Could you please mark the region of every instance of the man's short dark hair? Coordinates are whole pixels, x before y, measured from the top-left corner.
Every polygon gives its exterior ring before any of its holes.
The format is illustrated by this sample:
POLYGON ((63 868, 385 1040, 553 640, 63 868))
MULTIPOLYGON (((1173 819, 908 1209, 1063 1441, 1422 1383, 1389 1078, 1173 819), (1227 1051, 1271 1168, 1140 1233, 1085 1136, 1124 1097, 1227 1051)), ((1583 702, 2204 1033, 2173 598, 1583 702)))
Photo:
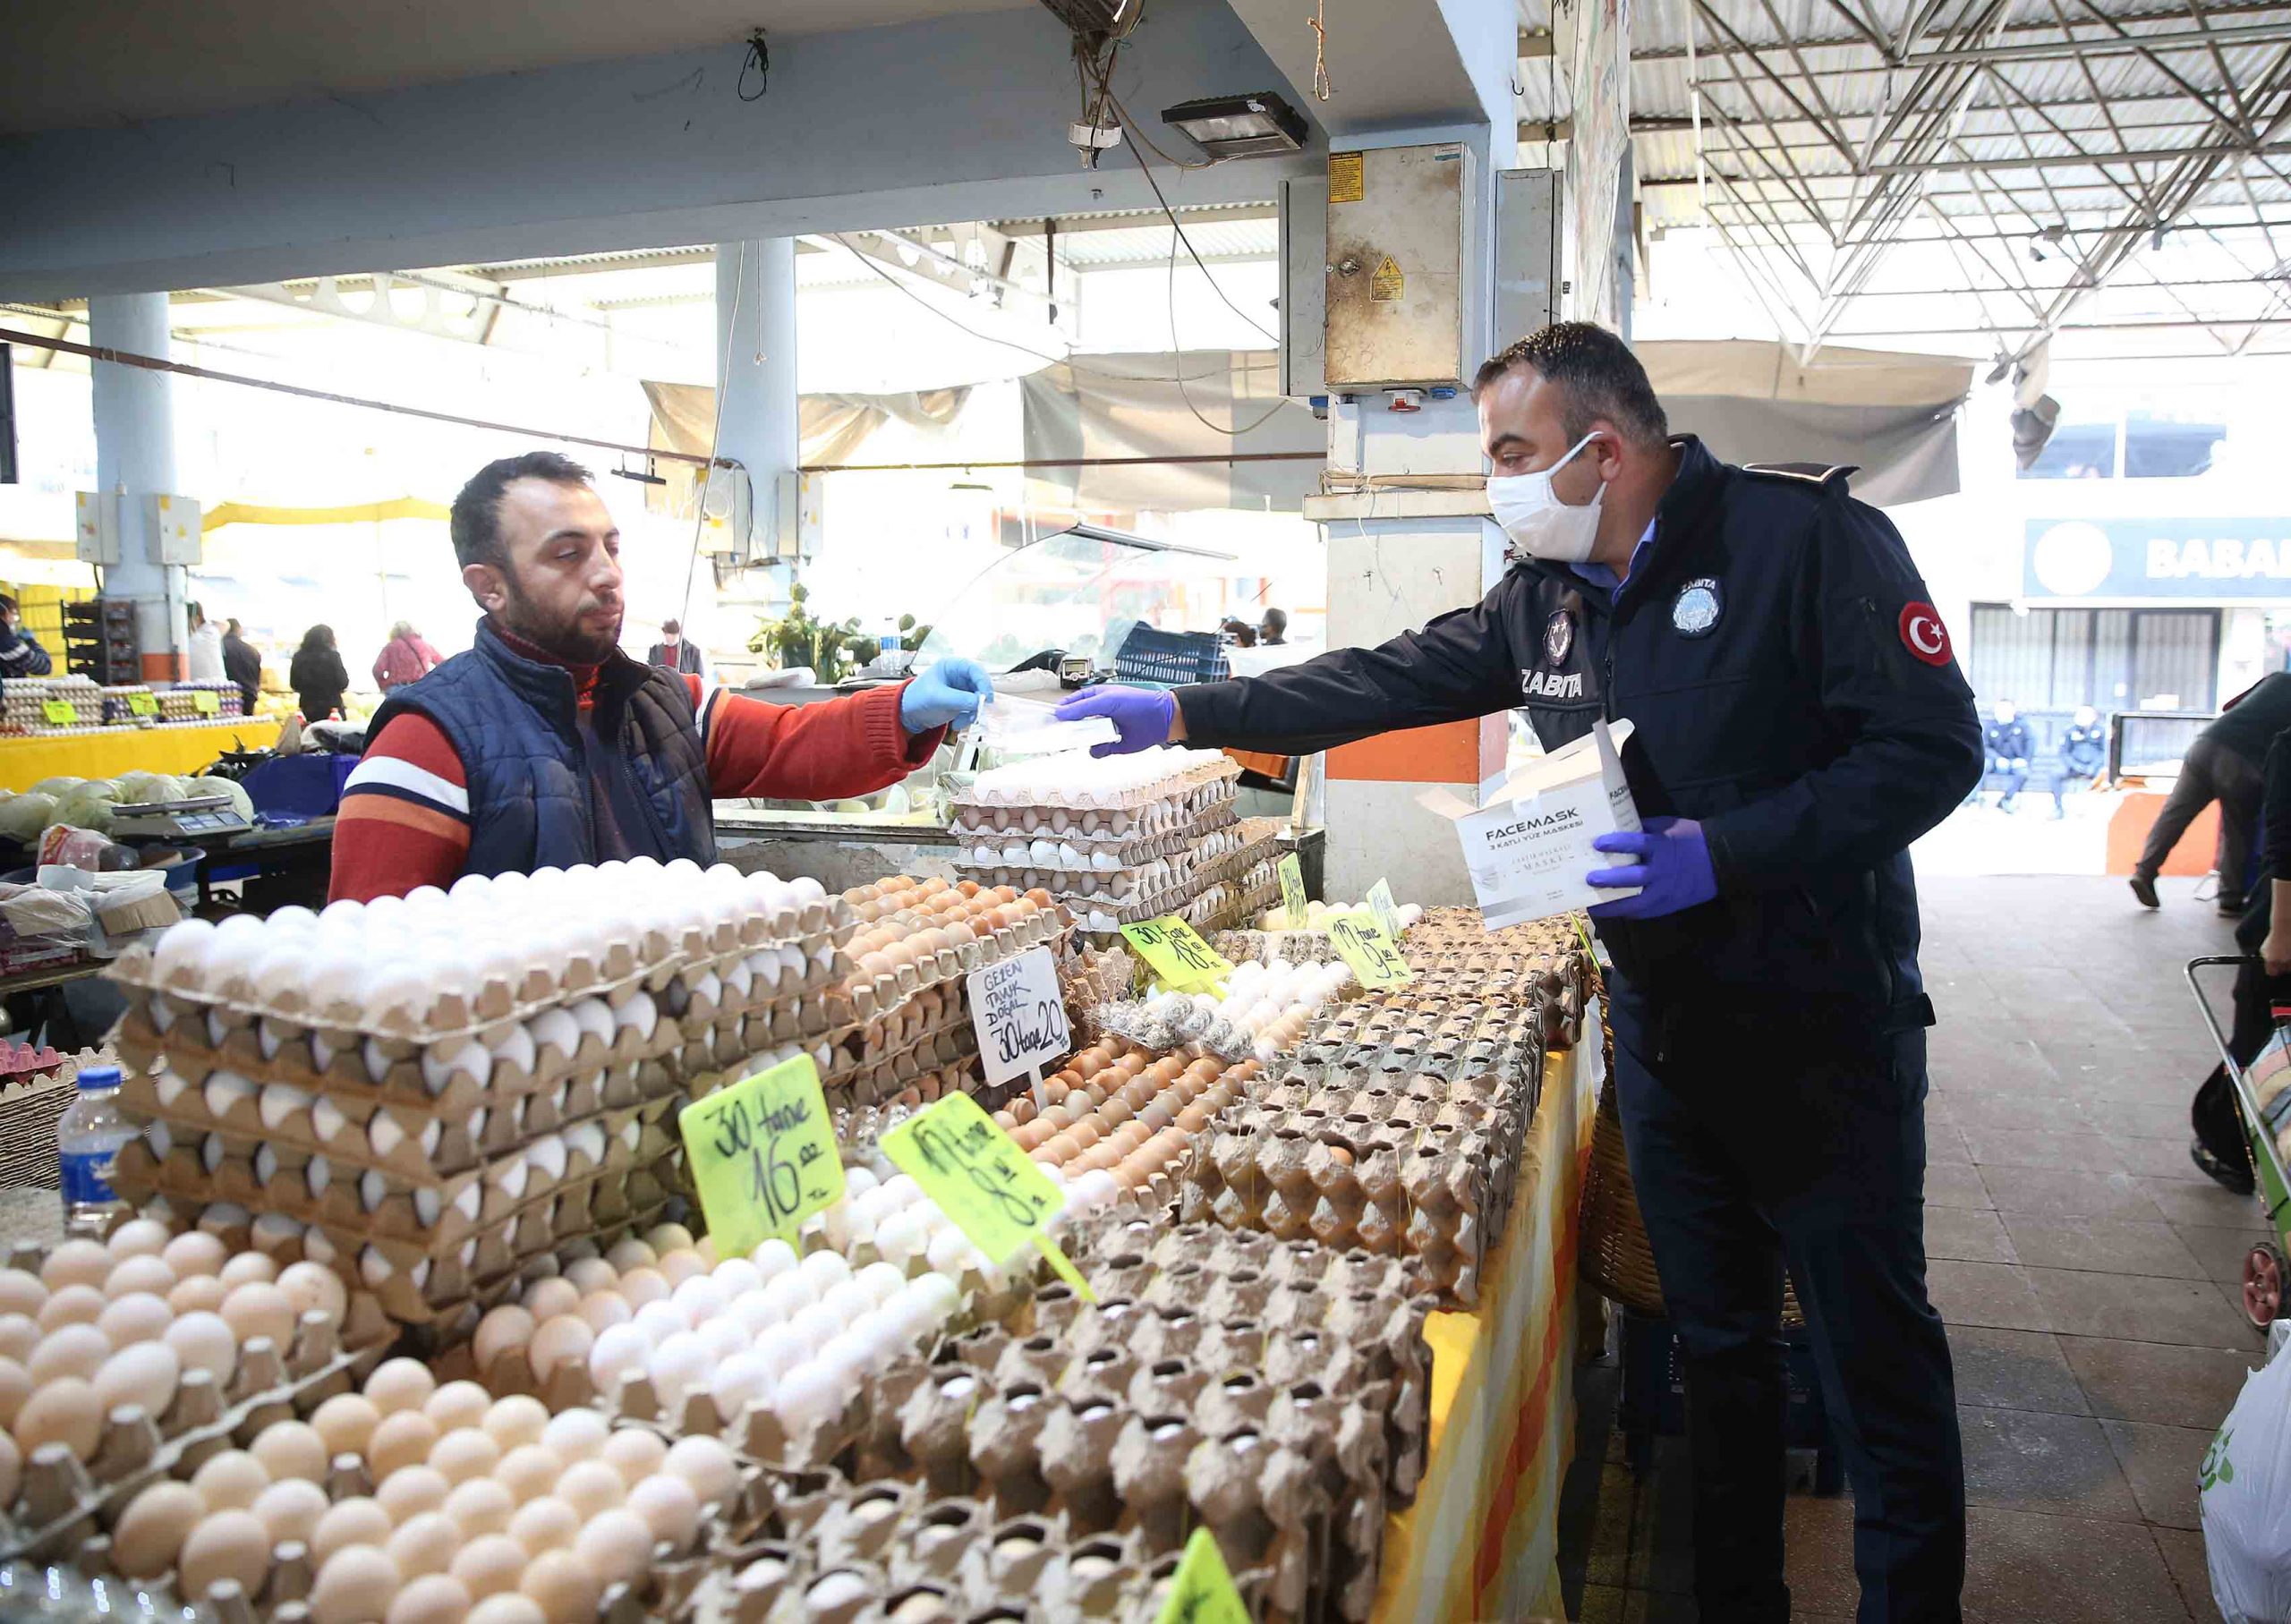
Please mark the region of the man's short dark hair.
POLYGON ((681 631, 680 622, 677 618, 671 617, 661 621, 660 631, 664 636, 680 636, 681 631))
POLYGON ((1486 387, 1517 368, 1525 367, 1560 388, 1563 428, 1571 442, 1580 440, 1599 419, 1609 422, 1642 445, 1660 445, 1668 438, 1667 418, 1642 365, 1619 336, 1590 322, 1564 322, 1550 325, 1509 346, 1480 366, 1473 382, 1472 397, 1476 402, 1486 387))
POLYGON ((534 451, 488 463, 468 480, 452 504, 449 530, 458 563, 464 567, 480 564, 503 567, 507 562, 498 531, 498 505, 507 486, 519 479, 536 478, 562 485, 590 484, 593 479, 590 471, 563 455, 548 451, 534 451))
POLYGON ((1289 623, 1289 618, 1285 611, 1277 608, 1268 608, 1264 612, 1261 621, 1262 627, 1276 635, 1285 634, 1289 623))

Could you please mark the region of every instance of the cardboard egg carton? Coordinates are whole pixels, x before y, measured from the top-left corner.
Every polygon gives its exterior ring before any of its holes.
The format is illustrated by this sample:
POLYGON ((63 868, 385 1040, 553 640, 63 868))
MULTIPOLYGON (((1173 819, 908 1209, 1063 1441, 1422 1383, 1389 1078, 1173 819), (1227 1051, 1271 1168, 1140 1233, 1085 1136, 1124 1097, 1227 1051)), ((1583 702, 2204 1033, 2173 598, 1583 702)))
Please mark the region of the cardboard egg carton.
POLYGON ((1231 827, 1239 819, 1233 802, 1227 798, 1203 810, 1189 821, 1149 836, 1111 837, 1103 833, 1086 835, 1070 826, 1062 829, 1052 822, 1035 829, 966 829, 958 823, 954 832, 969 838, 971 844, 958 847, 951 864, 959 871, 1018 867, 1054 872, 1103 872, 1136 866, 1184 850, 1191 838, 1231 827), (1010 855, 1013 846, 1026 853, 1022 858, 1010 855))
POLYGON ((1241 769, 1238 763, 1220 751, 1197 750, 1172 752, 1184 758, 1171 772, 1126 791, 1083 791, 1046 780, 1020 788, 1000 789, 981 781, 950 797, 950 804, 959 823, 968 812, 984 813, 991 821, 996 812, 1045 814, 1054 810, 1086 812, 1135 809, 1163 803, 1196 810, 1219 798, 1230 798, 1241 769))
POLYGON ((1055 907, 1031 913, 1017 923, 987 932, 971 943, 949 948, 899 968, 890 976, 865 975, 854 969, 846 984, 854 1015, 862 1022, 873 1021, 927 988, 958 981, 967 974, 1042 945, 1057 945, 1072 927, 1071 914, 1055 907))

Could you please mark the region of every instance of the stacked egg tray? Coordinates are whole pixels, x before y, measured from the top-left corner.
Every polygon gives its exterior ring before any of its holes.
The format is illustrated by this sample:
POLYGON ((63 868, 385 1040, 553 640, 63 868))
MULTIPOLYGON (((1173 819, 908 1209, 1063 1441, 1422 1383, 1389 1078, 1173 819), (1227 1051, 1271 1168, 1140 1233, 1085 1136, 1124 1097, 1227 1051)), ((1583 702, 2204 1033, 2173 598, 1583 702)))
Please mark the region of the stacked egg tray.
MULTIPOLYGON (((774 1535, 666 1568, 659 1577, 663 1613, 676 1624, 928 1624, 990 1620, 1004 1624, 1152 1619, 1157 1615, 1180 1559, 1171 1553, 1148 1561, 1139 1537, 1127 1533, 1079 1533, 1060 1515, 1018 1516, 996 1521, 984 1504, 967 1497, 933 1498, 917 1485, 892 1481, 855 1485, 837 1473, 773 1477, 774 1535)), ((1259 1575, 1239 1587, 1245 1604, 1254 1604, 1259 1575)))
MULTIPOLYGON (((124 1330, 101 1371, 34 1378, 13 1356, 0 1362, 8 1377, 11 1436, 0 1449, 8 1483, 0 1499, 0 1560, 71 1560, 85 1571, 102 1572, 105 1531, 131 1500, 155 1480, 183 1475, 281 1419, 307 1416, 337 1393, 349 1390, 379 1363, 395 1331, 372 1297, 349 1294, 329 1271, 314 1295, 309 1281, 281 1274, 274 1258, 250 1272, 226 1240, 209 1233, 199 1240, 226 1258, 222 1278, 244 1285, 293 1287, 240 1310, 217 1279, 219 1306, 246 1317, 237 1323, 209 1309, 184 1309, 163 1339, 141 1342, 124 1330), (141 1400, 107 1386, 115 1370, 166 1388, 165 1401, 141 1400), (127 1373, 123 1360, 164 1340, 167 1355, 159 1372, 127 1373), (65 1413, 92 1375, 81 1418, 65 1413), (195 1328, 202 1334, 178 1343, 173 1327, 195 1328), (322 1294, 324 1305, 295 1309, 322 1294)), ((50 1342, 63 1358, 62 1338, 106 1337, 100 1325, 136 1308, 150 1281, 123 1278, 121 1265, 147 1269, 170 1237, 164 1223, 132 1220, 114 1229, 111 1244, 70 1240, 49 1251, 21 1246, 10 1254, 3 1280, 72 1278, 89 1255, 108 1263, 120 1291, 102 1290, 107 1312, 93 1320, 62 1319, 78 1286, 58 1284, 42 1306, 41 1341, 29 1361, 37 1369, 50 1342)), ((8 1285, 7 1299, 25 1307, 18 1285, 8 1285)), ((187 1266, 178 1285, 192 1288, 196 1272, 187 1266)), ((12 1311, 0 1325, 26 1317, 12 1311)), ((171 1299, 150 1299, 173 1312, 171 1299)))
POLYGON ((1514 1192, 1524 1136, 1537 1095, 1536 1079, 1490 1072, 1452 1080, 1426 1075, 1273 1084, 1218 1118, 1188 1165, 1180 1210, 1183 1217, 1290 1240, 1305 1238, 1407 1261, 1412 1277, 1450 1305, 1477 1306, 1486 1254, 1501 1234, 1514 1192))
POLYGON ((1421 1333, 1430 1304, 1394 1261, 1166 1220, 1115 1205, 1069 1227, 1067 1248, 1099 1299, 1093 1307, 1062 1284, 1047 1287, 1006 1321, 949 1339, 930 1361, 905 1360, 881 1378, 871 1423, 856 1441, 849 1467, 863 1483, 891 1477, 917 1484, 933 1501, 967 1498, 992 1526, 1020 1518, 1061 1518, 1069 1537, 1124 1537, 1152 1564, 1175 1555, 1194 1526, 1210 1526, 1259 1620, 1366 1619, 1372 1604, 1386 1512, 1412 1500, 1427 1450, 1429 1355, 1421 1333))
POLYGON ((149 684, 107 684, 100 689, 102 720, 109 726, 141 726, 158 719, 159 709, 155 701, 150 715, 140 717, 132 709, 132 701, 137 697, 152 698, 155 692, 149 684))
MULTIPOLYGON (((699 870, 667 887, 651 918, 617 936, 575 925, 551 945, 562 957, 464 960, 460 982, 430 981, 412 966, 350 965, 283 982, 268 974, 267 922, 250 921, 209 960, 206 938, 123 954, 113 971, 129 995, 119 1047, 137 1068, 125 1103, 153 1129, 120 1153, 117 1179, 124 1193, 224 1201, 319 1226, 398 1319, 465 1327, 489 1292, 521 1263, 585 1235, 656 1217, 676 1184, 673 1110, 692 1076, 745 1059, 774 1033, 819 1024, 851 917, 826 895, 737 875, 694 906, 699 870), (734 888, 771 886, 776 906, 734 888), (754 966, 766 957, 779 974, 773 987, 754 966)), ((289 955, 311 939, 291 933, 275 946, 289 955)), ((474 888, 462 906, 478 913, 486 898, 474 888)), ((454 923, 445 898, 428 910, 454 923)))
POLYGON ((1191 1046, 1236 1061, 1251 1057, 1268 1064, 1296 1042, 1320 1008, 1358 982, 1353 971, 1340 960, 1295 962, 1243 958, 1217 992, 1184 993, 1163 992, 1143 999, 1119 1001, 1095 1012, 1097 1027, 1160 1053, 1191 1046))
POLYGON ((1034 881, 1056 889, 1061 880, 1070 882, 1094 873, 1107 874, 1180 855, 1201 835, 1231 827, 1239 821, 1231 794, 1211 801, 1188 823, 1154 834, 1116 837, 1081 834, 1070 824, 1054 829, 1050 820, 1069 820, 1074 815, 1061 808, 1045 813, 1030 809, 1020 816, 1035 818, 1037 828, 1015 827, 1004 832, 967 830, 958 822, 955 832, 971 836, 974 843, 958 847, 951 866, 981 876, 1032 872, 1050 877, 1034 881))
POLYGON ((31 733, 60 732, 103 727, 106 721, 103 691, 88 676, 72 675, 48 678, 11 679, 0 690, 0 722, 4 722, 11 731, 31 733), (72 706, 73 720, 61 725, 49 720, 44 709, 47 701, 61 701, 72 706))
POLYGON ((1015 888, 894 876, 844 894, 861 932, 851 940, 854 963, 842 991, 860 1025, 841 1041, 822 1080, 850 1104, 924 1103, 953 1092, 977 1092, 976 1041, 961 982, 968 974, 1041 946, 1063 953, 1071 916, 1044 891, 1020 894, 1015 888))
POLYGON ((1075 870, 1034 865, 999 865, 975 870, 984 883, 1008 885, 1024 889, 1042 889, 1076 909, 1130 907, 1185 899, 1212 885, 1240 875, 1271 852, 1282 822, 1273 819, 1251 819, 1169 838, 1171 851, 1118 867, 1075 870))
POLYGON ((993 1116, 1022 1149, 1078 1194, 1086 1177, 1112 1180, 1104 1196, 1171 1205, 1192 1142, 1219 1113, 1234 1103, 1260 1072, 1254 1060, 1231 1066, 1220 1056, 1194 1052, 1158 1056, 1111 1036, 1078 1052, 1043 1084, 1043 1105, 1031 1093, 1016 1095, 993 1116))
POLYGON ((1002 837, 1043 835, 1062 842, 1120 844, 1190 829, 1222 807, 1230 809, 1240 767, 1222 752, 1162 748, 1106 761, 1077 754, 1051 756, 991 770, 950 799, 952 829, 976 845, 1002 837))
POLYGON ((218 718, 236 718, 243 716, 243 693, 235 684, 226 682, 183 682, 157 691, 160 719, 172 722, 212 721, 218 718), (194 695, 202 692, 215 694, 216 709, 211 712, 202 712, 194 695))
POLYGON ((1486 930, 1478 911, 1462 908, 1431 909, 1407 934, 1407 956, 1418 978, 1409 991, 1430 997, 1449 993, 1534 1008, 1542 1014, 1547 1049, 1570 1050, 1581 1038, 1585 1008, 1596 987, 1596 970, 1582 923, 1571 916, 1538 921, 1495 931, 1486 930))

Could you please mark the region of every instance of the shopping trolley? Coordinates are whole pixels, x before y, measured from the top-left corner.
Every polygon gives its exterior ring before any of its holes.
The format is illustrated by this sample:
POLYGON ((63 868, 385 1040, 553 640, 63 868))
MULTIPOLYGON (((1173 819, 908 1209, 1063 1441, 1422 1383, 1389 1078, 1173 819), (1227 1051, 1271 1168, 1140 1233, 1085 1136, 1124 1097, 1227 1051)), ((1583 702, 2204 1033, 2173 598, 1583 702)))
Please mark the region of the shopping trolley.
POLYGON ((2245 1256, 2241 1282, 2241 1300, 2247 1320, 2262 1331, 2285 1312, 2287 1279, 2291 1277, 2286 1249, 2291 1249, 2291 1184, 2275 1135, 2291 1124, 2291 1003, 2272 1006, 2276 1032, 2248 1068, 2239 1065, 2200 982, 2198 971, 2213 966, 2243 967, 2257 961, 2250 956, 2201 957, 2187 962, 2186 974, 2240 1108, 2254 1174, 2255 1190, 2276 1238, 2254 1243, 2245 1256))

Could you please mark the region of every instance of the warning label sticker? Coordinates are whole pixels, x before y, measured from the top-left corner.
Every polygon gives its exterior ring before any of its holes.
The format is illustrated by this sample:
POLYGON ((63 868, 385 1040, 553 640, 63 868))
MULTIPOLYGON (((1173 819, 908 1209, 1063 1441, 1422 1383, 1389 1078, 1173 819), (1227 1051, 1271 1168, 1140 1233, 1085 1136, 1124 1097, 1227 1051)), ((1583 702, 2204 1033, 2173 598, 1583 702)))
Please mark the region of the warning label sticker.
POLYGON ((1365 160, 1363 153, 1331 153, 1328 170, 1331 204, 1361 202, 1365 196, 1365 160))
POLYGON ((1390 256, 1384 256, 1372 276, 1372 299, 1378 302, 1392 302, 1401 300, 1405 293, 1405 279, 1402 271, 1390 256))

